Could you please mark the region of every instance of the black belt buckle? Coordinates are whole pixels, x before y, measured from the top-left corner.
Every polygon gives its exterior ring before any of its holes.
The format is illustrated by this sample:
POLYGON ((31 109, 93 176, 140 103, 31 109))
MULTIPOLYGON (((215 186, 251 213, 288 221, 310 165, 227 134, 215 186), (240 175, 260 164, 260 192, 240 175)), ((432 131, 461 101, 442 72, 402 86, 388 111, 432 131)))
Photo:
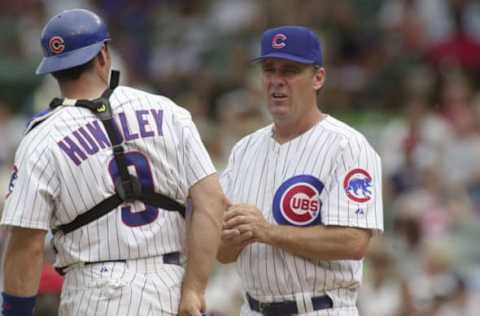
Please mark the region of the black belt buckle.
POLYGON ((163 258, 163 263, 166 264, 170 264, 177 265, 181 266, 180 257, 180 252, 176 251, 177 252, 173 252, 167 253, 162 256, 163 258))

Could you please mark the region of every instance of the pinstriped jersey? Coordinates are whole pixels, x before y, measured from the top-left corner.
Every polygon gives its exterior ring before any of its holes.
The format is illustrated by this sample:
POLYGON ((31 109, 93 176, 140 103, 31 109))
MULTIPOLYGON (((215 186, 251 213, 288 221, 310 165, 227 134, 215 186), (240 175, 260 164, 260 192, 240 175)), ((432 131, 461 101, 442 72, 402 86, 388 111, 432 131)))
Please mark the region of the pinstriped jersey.
MULTIPOLYGON (((72 221, 79 215, 90 209, 114 193, 114 180, 119 178, 119 171, 113 157, 110 141, 101 122, 87 109, 70 106, 63 106, 45 114, 46 120, 28 131, 17 150, 13 175, 1 222, 3 224, 47 230, 72 221)), ((130 172, 138 177, 143 188, 153 189, 185 204, 191 186, 201 179, 215 172, 213 165, 188 112, 167 98, 126 87, 117 87, 110 99, 116 127, 123 140, 127 165, 130 172)), ((95 261, 149 257, 183 249, 185 230, 184 219, 176 212, 170 212, 137 202, 121 204, 116 210, 81 228, 65 235, 57 233, 53 240, 58 253, 56 265, 63 266, 80 261, 95 261)))
MULTIPOLYGON (((305 133, 281 145, 273 138, 273 125, 268 126, 244 138, 235 145, 230 156, 228 165, 221 178, 225 193, 233 203, 245 203, 254 205, 260 209, 269 223, 302 227, 317 225, 333 225, 358 227, 379 231, 383 231, 383 219, 380 158, 361 134, 333 117, 327 116, 305 133)), ((286 251, 261 243, 253 243, 244 248, 237 260, 237 269, 242 279, 245 290, 261 301, 295 300, 295 294, 304 293, 306 297, 328 293, 332 297, 335 307, 351 308, 355 313, 355 300, 362 276, 362 261, 345 260, 333 261, 311 260, 292 255, 286 251)))

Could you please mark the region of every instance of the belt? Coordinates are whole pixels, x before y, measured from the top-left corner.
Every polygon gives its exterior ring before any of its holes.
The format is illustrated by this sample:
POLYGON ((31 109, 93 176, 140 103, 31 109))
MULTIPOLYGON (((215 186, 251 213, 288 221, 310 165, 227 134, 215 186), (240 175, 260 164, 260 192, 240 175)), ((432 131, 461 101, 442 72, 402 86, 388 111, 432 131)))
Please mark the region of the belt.
MULTIPOLYGON (((265 316, 288 316, 298 314, 299 312, 296 301, 288 301, 274 302, 266 303, 258 301, 251 296, 247 293, 246 295, 250 309, 259 313, 265 316)), ((333 302, 331 298, 326 295, 321 296, 311 297, 313 308, 313 310, 317 310, 328 309, 333 307, 333 302)))
MULTIPOLYGON (((65 275, 67 271, 66 270, 71 267, 75 265, 84 266, 95 264, 106 263, 118 262, 122 263, 126 263, 128 259, 114 259, 110 260, 106 260, 89 262, 81 262, 62 267, 55 267, 55 269, 61 276, 65 275)), ((180 258, 180 252, 176 251, 178 252, 165 253, 167 254, 162 255, 163 262, 164 264, 168 264, 181 265, 180 258)))

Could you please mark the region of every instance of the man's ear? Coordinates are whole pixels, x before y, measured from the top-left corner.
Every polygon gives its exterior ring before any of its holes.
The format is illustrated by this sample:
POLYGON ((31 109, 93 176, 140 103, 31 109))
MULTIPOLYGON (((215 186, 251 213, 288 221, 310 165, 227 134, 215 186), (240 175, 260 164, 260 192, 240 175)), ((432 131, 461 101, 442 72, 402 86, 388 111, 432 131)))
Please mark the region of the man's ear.
POLYGON ((108 49, 106 45, 104 45, 97 56, 97 61, 102 68, 106 66, 109 62, 110 61, 110 57, 108 49))
POLYGON ((325 68, 321 67, 317 68, 314 68, 313 83, 313 88, 318 91, 319 90, 323 87, 324 84, 326 79, 326 72, 325 68))
POLYGON ((111 68, 111 58, 108 49, 106 45, 104 45, 98 54, 95 61, 96 65, 95 67, 99 75, 104 81, 108 83, 108 79, 110 74, 111 68))

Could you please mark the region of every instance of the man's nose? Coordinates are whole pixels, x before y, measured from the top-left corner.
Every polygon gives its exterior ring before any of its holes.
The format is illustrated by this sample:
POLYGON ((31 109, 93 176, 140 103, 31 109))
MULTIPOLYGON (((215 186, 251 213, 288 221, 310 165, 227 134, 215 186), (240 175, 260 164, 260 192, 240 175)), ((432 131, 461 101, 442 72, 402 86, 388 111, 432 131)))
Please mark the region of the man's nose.
POLYGON ((270 79, 272 84, 275 85, 283 85, 285 83, 285 79, 283 75, 278 71, 274 71, 276 72, 273 72, 270 79))

